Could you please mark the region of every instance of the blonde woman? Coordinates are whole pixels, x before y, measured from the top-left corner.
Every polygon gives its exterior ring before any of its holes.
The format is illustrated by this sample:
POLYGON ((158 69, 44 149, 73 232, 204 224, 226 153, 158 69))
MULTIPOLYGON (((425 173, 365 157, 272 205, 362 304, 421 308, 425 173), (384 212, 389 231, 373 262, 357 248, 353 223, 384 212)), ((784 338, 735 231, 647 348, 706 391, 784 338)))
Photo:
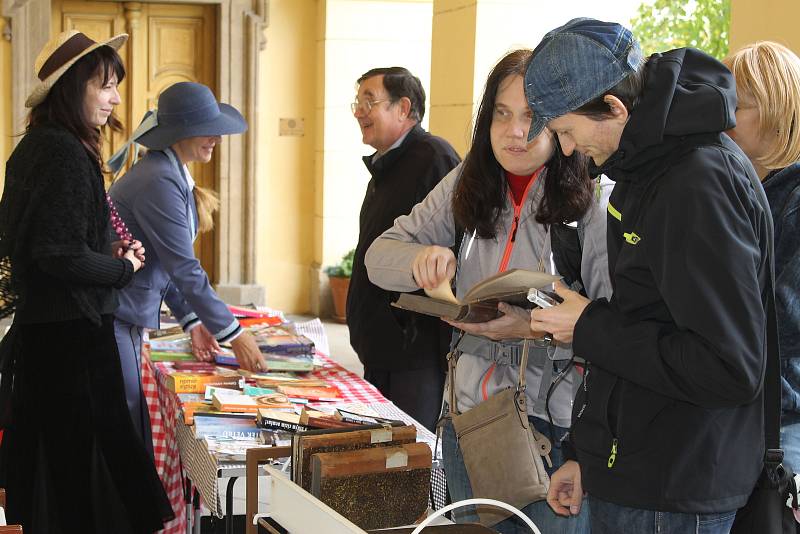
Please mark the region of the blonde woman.
POLYGON ((738 103, 736 114, 737 127, 727 132, 746 154, 755 168, 766 192, 775 226, 775 287, 778 318, 782 381, 782 399, 781 442, 785 452, 784 462, 796 472, 800 470, 800 58, 789 49, 777 43, 765 41, 745 46, 724 61, 731 70, 736 80, 738 103))
POLYGON ((247 130, 247 123, 237 109, 217 101, 210 88, 198 83, 180 82, 165 89, 158 99, 157 122, 146 119, 133 138, 149 149, 147 154, 110 187, 109 193, 121 218, 136 238, 141 239, 149 253, 147 268, 135 276, 130 286, 120 293, 120 304, 115 313, 115 332, 121 358, 129 411, 137 429, 147 445, 152 443, 149 417, 143 396, 140 377, 143 328, 158 328, 161 302, 165 302, 191 337, 194 355, 202 360, 212 361, 222 342, 229 342, 241 367, 248 370, 267 369, 252 334, 245 331, 213 289, 207 275, 193 251, 193 241, 199 232, 212 224, 207 195, 198 196, 196 187, 185 166, 192 162, 209 163, 222 135, 239 134, 247 130))

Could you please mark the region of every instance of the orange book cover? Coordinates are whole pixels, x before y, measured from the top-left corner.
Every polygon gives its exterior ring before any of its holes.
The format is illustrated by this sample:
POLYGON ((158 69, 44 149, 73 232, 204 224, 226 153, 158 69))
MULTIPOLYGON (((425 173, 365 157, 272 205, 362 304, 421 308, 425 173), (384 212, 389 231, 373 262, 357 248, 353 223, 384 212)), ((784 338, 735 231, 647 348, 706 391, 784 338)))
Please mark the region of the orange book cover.
POLYGON ((307 387, 280 385, 277 390, 290 398, 301 398, 311 400, 338 400, 341 396, 339 389, 333 386, 317 387, 307 387))
POLYGON ((202 372, 173 372, 168 374, 166 378, 167 387, 172 391, 176 393, 204 393, 206 386, 215 386, 231 388, 238 388, 240 377, 237 373, 233 373, 229 370, 221 369, 217 368, 217 371, 213 372, 204 371, 202 372))
POLYGON ((218 410, 224 412, 236 412, 257 413, 259 408, 263 407, 253 397, 246 395, 219 395, 215 393, 212 398, 212 405, 218 410))

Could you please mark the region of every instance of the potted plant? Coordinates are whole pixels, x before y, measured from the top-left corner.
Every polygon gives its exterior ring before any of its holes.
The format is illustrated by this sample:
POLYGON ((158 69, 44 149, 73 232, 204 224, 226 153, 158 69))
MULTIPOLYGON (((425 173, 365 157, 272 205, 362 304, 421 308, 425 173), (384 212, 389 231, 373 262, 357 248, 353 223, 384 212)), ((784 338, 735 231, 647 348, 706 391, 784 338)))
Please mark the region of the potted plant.
POLYGON ((338 264, 326 267, 325 271, 329 278, 330 287, 334 306, 334 312, 333 319, 342 323, 346 323, 346 310, 347 294, 349 287, 355 249, 352 249, 344 255, 338 264))

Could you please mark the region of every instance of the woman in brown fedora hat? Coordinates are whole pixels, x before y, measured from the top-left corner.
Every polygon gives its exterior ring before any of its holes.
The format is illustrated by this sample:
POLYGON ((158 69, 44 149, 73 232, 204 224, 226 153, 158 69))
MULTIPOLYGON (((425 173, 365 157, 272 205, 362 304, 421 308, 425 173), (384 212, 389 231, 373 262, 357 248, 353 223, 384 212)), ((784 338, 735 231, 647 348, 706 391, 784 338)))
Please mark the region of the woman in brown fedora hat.
POLYGON ((77 30, 58 35, 45 45, 35 64, 40 81, 25 103, 31 109, 25 134, 7 162, 5 187, 0 205, 0 316, 15 313, 12 327, 0 345, 0 422, 6 430, 0 453, 0 484, 8 490, 7 515, 10 522, 23 524, 25 534, 78 532, 85 533, 143 533, 157 530, 173 515, 154 467, 128 415, 112 317, 118 302, 114 290, 125 286, 144 262, 144 250, 137 241, 110 243, 110 211, 102 176, 101 131, 104 127, 121 128, 112 111, 120 101, 117 85, 126 74, 117 50, 128 38, 122 35, 97 43, 77 30))

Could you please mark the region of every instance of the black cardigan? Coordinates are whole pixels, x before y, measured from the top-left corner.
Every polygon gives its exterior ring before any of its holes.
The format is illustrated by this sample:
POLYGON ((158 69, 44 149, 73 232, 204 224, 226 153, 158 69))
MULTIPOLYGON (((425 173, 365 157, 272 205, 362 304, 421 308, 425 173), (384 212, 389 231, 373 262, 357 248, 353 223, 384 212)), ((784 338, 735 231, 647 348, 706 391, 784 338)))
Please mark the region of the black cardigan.
POLYGON ((68 320, 84 317, 99 325, 101 315, 112 313, 118 304, 112 288, 125 286, 133 277, 133 267, 130 261, 110 257, 110 225, 102 174, 98 165, 75 136, 63 129, 54 127, 35 127, 28 132, 15 149, 6 165, 6 182, 0 206, 0 256, 11 258, 12 286, 19 296, 15 320, 26 323, 35 323, 68 320))

